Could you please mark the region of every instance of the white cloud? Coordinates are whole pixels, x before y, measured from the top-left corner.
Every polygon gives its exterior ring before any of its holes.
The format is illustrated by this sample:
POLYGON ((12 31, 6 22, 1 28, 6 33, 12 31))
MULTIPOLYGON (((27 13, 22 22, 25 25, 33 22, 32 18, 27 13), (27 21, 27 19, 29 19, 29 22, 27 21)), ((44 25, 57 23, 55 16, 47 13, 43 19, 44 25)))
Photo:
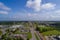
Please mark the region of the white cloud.
POLYGON ((34 11, 38 11, 37 12, 43 9, 46 9, 44 10, 49 9, 55 9, 56 4, 50 3, 41 4, 42 0, 28 0, 26 4, 26 7, 34 9, 34 11))
POLYGON ((45 21, 49 20, 47 21, 51 20, 49 21, 54 20, 52 21, 56 20, 60 20, 59 17, 60 19, 60 14, 59 10, 56 10, 52 11, 48 11, 36 13, 38 12, 35 13, 25 12, 19 13, 21 12, 18 13, 16 13, 10 17, 17 20, 21 19, 19 20, 38 20, 41 21, 39 20, 43 21, 47 20, 45 21))
POLYGON ((51 3, 47 3, 42 5, 42 9, 55 9, 56 4, 51 3))
POLYGON ((56 10, 52 11, 47 11, 49 12, 46 11, 40 14, 41 13, 28 13, 28 18, 29 16, 28 20, 30 17, 31 21, 32 19, 35 20, 33 19, 38 20, 60 20, 59 17, 60 19, 60 10, 56 10))
POLYGON ((51 14, 51 17, 56 18, 60 18, 60 10, 57 10, 53 11, 53 14, 51 14))
POLYGON ((12 9, 6 6, 1 2, 0 3, 0 9, 7 10, 8 11, 12 9))
POLYGON ((35 14, 30 13, 26 14, 30 17, 33 16, 31 17, 36 16, 39 14, 33 13, 35 14))
POLYGON ((8 14, 8 12, 6 11, 0 11, 0 14, 8 14))
POLYGON ((60 15, 60 10, 56 10, 55 13, 59 13, 60 15))
POLYGON ((8 14, 8 12, 12 9, 6 6, 6 5, 1 2, 0 3, 0 14, 8 14))
POLYGON ((41 0, 28 0, 26 6, 29 8, 31 8, 35 10, 36 11, 40 11, 41 0))

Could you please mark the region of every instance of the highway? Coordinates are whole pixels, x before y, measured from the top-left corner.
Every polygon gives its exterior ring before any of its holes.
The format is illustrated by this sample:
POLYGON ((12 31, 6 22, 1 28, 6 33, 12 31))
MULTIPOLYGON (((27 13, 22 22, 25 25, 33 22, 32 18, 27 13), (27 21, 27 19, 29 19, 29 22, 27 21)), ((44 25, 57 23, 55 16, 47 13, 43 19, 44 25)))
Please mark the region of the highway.
POLYGON ((36 38, 34 34, 34 29, 32 28, 30 28, 31 34, 32 34, 32 38, 29 40, 36 40, 36 38))
POLYGON ((43 40, 39 33, 35 30, 32 23, 30 22, 29 21, 30 27, 31 25, 30 29, 32 36, 33 37, 29 40, 37 40, 35 34, 33 33, 36 33, 37 37, 40 39, 38 40, 43 40))

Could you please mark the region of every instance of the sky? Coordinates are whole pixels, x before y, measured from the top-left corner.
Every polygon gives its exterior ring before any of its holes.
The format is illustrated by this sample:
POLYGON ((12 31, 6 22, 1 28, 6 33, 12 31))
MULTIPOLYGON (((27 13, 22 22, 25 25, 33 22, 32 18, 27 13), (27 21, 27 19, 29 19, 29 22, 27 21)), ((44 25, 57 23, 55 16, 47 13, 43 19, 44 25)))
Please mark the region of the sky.
POLYGON ((60 0, 0 0, 0 21, 60 21, 60 0))

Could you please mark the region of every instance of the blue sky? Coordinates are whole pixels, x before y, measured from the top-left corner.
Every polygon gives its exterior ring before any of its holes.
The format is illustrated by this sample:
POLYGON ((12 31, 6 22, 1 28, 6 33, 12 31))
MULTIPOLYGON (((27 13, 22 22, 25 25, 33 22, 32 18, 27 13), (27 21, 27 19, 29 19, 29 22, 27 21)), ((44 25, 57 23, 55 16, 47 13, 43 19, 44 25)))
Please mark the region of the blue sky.
POLYGON ((43 21, 60 21, 60 0, 0 0, 0 21, 38 21, 36 20, 43 21))

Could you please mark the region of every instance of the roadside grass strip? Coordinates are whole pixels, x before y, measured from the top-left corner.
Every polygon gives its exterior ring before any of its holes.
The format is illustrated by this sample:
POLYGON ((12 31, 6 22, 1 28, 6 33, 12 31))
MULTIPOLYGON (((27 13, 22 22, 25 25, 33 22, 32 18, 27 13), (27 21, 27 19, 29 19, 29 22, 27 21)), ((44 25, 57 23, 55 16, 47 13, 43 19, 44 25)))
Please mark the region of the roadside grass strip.
POLYGON ((36 38, 36 40, 39 40, 38 35, 37 37, 36 33, 34 33, 36 38))

